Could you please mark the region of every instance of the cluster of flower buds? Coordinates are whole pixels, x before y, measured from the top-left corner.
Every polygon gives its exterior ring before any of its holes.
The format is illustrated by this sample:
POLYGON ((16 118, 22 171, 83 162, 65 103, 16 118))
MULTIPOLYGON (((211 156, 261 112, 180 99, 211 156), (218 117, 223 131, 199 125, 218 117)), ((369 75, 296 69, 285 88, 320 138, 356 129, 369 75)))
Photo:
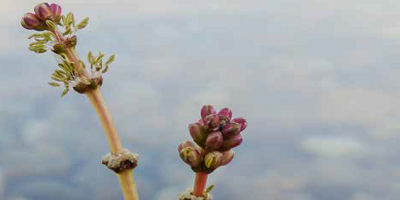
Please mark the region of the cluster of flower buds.
POLYGON ((65 15, 61 15, 61 7, 56 4, 41 3, 34 8, 35 14, 31 13, 26 13, 22 18, 21 23, 23 27, 29 30, 44 31, 44 33, 37 33, 30 36, 29 39, 33 39, 36 41, 29 45, 29 50, 33 51, 37 53, 44 53, 48 50, 52 50, 56 54, 63 56, 62 53, 64 53, 67 48, 75 47, 77 43, 77 39, 75 33, 80 30, 86 27, 90 18, 85 18, 80 22, 76 24, 74 16, 71 12, 65 15), (60 32, 59 28, 64 29, 60 32))
POLYGON ((29 30, 44 31, 42 32, 33 34, 28 38, 35 40, 29 44, 29 50, 30 50, 36 53, 44 53, 50 50, 55 54, 59 62, 59 69, 55 70, 51 77, 56 82, 49 82, 50 86, 58 87, 63 84, 65 88, 61 95, 63 96, 68 93, 70 86, 79 93, 84 93, 101 85, 103 80, 101 75, 108 71, 110 64, 115 60, 115 55, 111 55, 104 63, 104 56, 101 52, 95 57, 90 51, 88 55, 88 60, 90 64, 90 72, 86 71, 84 62, 80 60, 75 50, 77 42, 76 32, 88 26, 89 18, 85 18, 78 23, 76 23, 73 13, 62 15, 60 6, 56 4, 41 3, 34 8, 35 14, 31 13, 26 13, 23 17, 21 23, 23 27, 29 30))
POLYGON ((59 23, 61 19, 61 13, 62 11, 60 6, 56 4, 55 4, 42 3, 37 5, 34 9, 35 14, 31 13, 26 13, 23 17, 21 21, 21 25, 25 28, 31 30, 35 30, 39 31, 48 30, 49 26, 47 21, 49 20, 55 23, 59 23))
POLYGON ((247 121, 241 117, 232 119, 232 111, 228 108, 223 108, 217 113, 214 107, 210 105, 205 105, 201 110, 201 119, 197 122, 189 125, 189 130, 190 134, 197 146, 192 141, 187 141, 179 145, 178 150, 183 161, 192 167, 195 172, 200 171, 210 173, 219 167, 227 164, 234 158, 234 153, 232 149, 240 145, 243 141, 241 133, 247 126, 247 121))

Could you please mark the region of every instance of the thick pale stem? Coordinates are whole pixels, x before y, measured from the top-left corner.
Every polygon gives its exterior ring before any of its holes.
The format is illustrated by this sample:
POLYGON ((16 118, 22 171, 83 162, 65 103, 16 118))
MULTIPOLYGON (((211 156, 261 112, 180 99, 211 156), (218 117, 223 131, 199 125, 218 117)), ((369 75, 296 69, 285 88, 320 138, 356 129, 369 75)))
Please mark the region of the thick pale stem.
MULTIPOLYGON (((104 99, 100 91, 99 86, 97 89, 89 91, 86 94, 90 100, 91 103, 95 109, 99 117, 105 131, 108 142, 112 153, 120 153, 122 150, 122 145, 119 138, 118 134, 115 128, 113 120, 104 101, 104 99)), ((139 200, 136 185, 133 178, 133 170, 127 169, 117 174, 125 200, 139 200)))
POLYGON ((194 186, 193 191, 193 195, 198 196, 196 197, 203 196, 207 181, 208 174, 203 172, 197 172, 195 178, 194 186))
POLYGON ((79 59, 78 55, 76 51, 73 47, 66 49, 66 54, 69 60, 74 63, 76 67, 78 72, 84 76, 88 77, 89 78, 90 76, 87 70, 85 70, 85 69, 79 61, 79 59))
POLYGON ((124 171, 116 175, 118 175, 119 182, 124 195, 124 199, 127 200, 139 200, 136 184, 133 177, 133 170, 124 170, 124 171))
POLYGON ((102 124, 112 153, 118 153, 122 151, 122 146, 112 118, 110 113, 104 101, 104 99, 100 91, 99 87, 94 90, 89 90, 86 94, 90 100, 91 103, 95 109, 99 117, 102 124))

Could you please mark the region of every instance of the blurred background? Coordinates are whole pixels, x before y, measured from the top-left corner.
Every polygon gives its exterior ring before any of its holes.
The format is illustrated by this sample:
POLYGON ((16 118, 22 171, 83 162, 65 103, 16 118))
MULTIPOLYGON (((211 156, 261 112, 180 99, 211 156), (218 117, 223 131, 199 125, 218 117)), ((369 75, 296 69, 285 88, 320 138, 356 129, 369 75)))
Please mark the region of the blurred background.
MULTIPOLYGON (((105 79, 102 89, 125 146, 140 155, 139 167, 134 171, 141 199, 146 200, 176 200, 177 194, 192 186, 194 173, 180 159, 176 150, 179 143, 190 138, 186 126, 198 119, 201 106, 205 104, 231 108, 235 117, 244 116, 249 122, 242 145, 236 149, 236 157, 230 165, 216 170, 208 182, 216 184, 213 194, 216 200, 266 200, 396 200, 400 194, 400 58, 400 1, 396 0, 319 0, 277 0, 273 1, 259 0, 138 0, 134 1, 122 0, 65 0, 53 2, 61 5, 64 13, 72 11, 78 20, 86 16, 90 18, 89 26, 78 34, 78 52, 85 59, 88 51, 101 51, 108 55, 115 53, 117 57, 105 79)), ((55 57, 51 53, 39 55, 27 50, 30 32, 21 27, 20 20, 24 12, 32 12, 38 0, 0 0, 0 200, 66 200, 77 199, 98 200, 123 199, 117 181, 113 173, 100 164, 101 157, 109 151, 106 140, 97 116, 85 96, 70 92, 65 98, 60 98, 61 88, 53 88, 47 85, 50 75, 57 65, 55 57)))

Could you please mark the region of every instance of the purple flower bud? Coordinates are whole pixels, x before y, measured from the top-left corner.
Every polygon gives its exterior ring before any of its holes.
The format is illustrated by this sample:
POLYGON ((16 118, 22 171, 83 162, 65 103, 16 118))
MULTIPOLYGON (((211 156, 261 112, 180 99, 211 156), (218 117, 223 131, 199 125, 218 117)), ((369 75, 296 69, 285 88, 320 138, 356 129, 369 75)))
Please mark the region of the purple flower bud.
POLYGON ((233 136, 229 138, 228 138, 223 141, 222 149, 226 150, 230 150, 229 149, 239 146, 242 143, 243 139, 241 135, 242 134, 238 134, 233 136))
POLYGON ((223 141, 223 137, 221 132, 220 131, 216 131, 209 134, 206 140, 206 147, 212 150, 216 150, 220 148, 222 145, 223 141))
POLYGON ((230 150, 222 152, 221 165, 221 166, 226 165, 231 162, 231 161, 234 157, 234 152, 233 150, 230 150))
POLYGON ((55 22, 59 22, 61 18, 62 9, 61 8, 59 5, 53 3, 53 4, 50 5, 50 9, 53 17, 53 19, 55 22))
POLYGON ((218 151, 214 151, 207 153, 204 159, 205 162, 204 163, 207 168, 212 169, 218 168, 221 164, 222 153, 221 153, 218 151))
POLYGON ((240 124, 239 124, 235 122, 230 122, 224 126, 222 131, 224 138, 228 138, 238 134, 240 133, 240 128, 241 128, 240 124))
POLYGON ((193 142, 189 141, 186 141, 182 143, 178 146, 178 152, 179 152, 183 151, 181 150, 187 147, 196 148, 195 144, 193 142))
POLYGON ((193 124, 189 124, 189 130, 190 134, 193 139, 199 146, 204 147, 205 147, 205 143, 207 136, 206 128, 202 125, 199 123, 191 123, 193 124))
POLYGON ((247 123, 246 119, 242 118, 244 117, 238 117, 240 118, 236 118, 231 121, 233 121, 239 124, 240 124, 241 128, 240 127, 240 132, 246 129, 247 125, 247 123))
POLYGON ((203 119, 200 119, 200 121, 199 119, 197 123, 204 126, 204 122, 203 119))
POLYGON ((215 108, 211 105, 204 105, 201 110, 201 117, 204 118, 209 115, 212 114, 216 114, 216 112, 215 108))
POLYGON ((223 121, 229 122, 232 117, 232 111, 228 108, 225 108, 221 109, 218 113, 219 118, 220 116, 220 120, 225 120, 223 121))
POLYGON ((25 28, 29 30, 30 30, 34 29, 40 25, 40 22, 36 15, 32 13, 26 13, 23 17, 21 21, 21 25, 25 28))
POLYGON ((184 147, 180 152, 180 156, 183 161, 188 164, 192 167, 196 167, 200 165, 202 162, 202 157, 199 151, 195 148, 189 147, 184 147))
POLYGON ((46 20, 51 18, 52 17, 52 13, 50 7, 51 6, 47 3, 42 3, 35 6, 34 10, 38 19, 42 20, 46 20))
POLYGON ((205 125, 208 129, 213 129, 219 126, 220 122, 219 118, 217 114, 211 114, 207 116, 203 119, 203 121, 205 125))

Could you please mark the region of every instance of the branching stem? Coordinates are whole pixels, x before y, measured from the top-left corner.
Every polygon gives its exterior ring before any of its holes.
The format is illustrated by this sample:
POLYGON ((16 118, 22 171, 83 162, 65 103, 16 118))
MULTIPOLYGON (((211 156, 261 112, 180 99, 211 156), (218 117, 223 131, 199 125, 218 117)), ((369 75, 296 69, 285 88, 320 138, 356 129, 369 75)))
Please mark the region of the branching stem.
MULTIPOLYGON (((95 90, 89 90, 86 94, 99 117, 104 129, 111 152, 117 154, 123 150, 121 142, 116 129, 111 115, 106 105, 102 94, 98 86, 95 90)), ((117 174, 121 187, 123 194, 125 200, 139 200, 136 185, 133 178, 133 169, 127 169, 117 174)), ((74 47, 70 47, 66 49, 65 53, 67 57, 75 66, 77 71, 82 73, 83 76, 90 77, 89 73, 84 68, 81 63, 77 53, 74 47)), ((65 39, 59 31, 56 30, 52 32, 57 36, 57 41, 61 43, 65 43, 65 39)))

